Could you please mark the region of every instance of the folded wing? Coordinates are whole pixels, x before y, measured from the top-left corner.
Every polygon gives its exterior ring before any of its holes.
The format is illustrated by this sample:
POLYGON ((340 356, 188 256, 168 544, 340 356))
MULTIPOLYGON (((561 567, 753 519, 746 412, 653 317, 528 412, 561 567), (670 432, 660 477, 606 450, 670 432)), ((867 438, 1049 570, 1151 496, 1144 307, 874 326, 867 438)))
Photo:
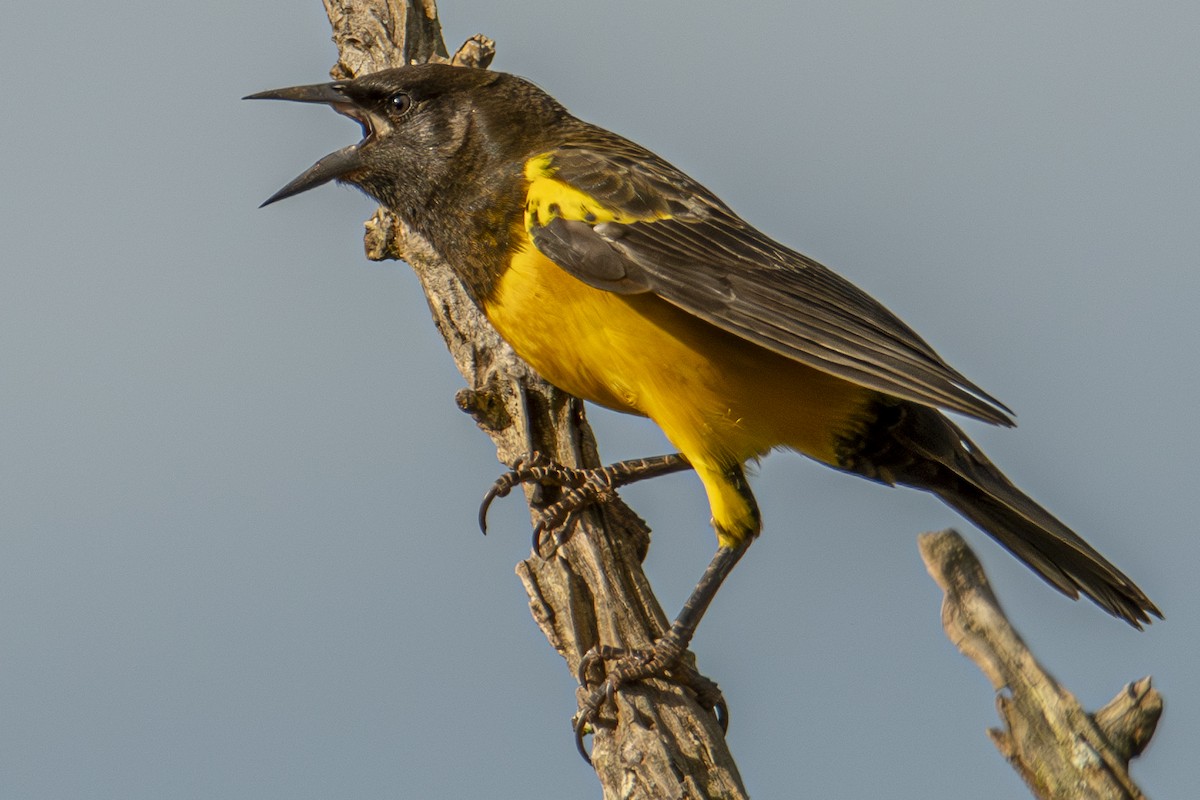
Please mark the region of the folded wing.
POLYGON ((594 287, 620 293, 650 292, 720 328, 799 362, 887 394, 1003 425, 1013 425, 1008 409, 943 361, 924 340, 878 302, 816 261, 785 247, 748 225, 703 187, 650 152, 609 132, 588 128, 571 144, 532 160, 526 222, 531 239, 541 252, 579 279, 594 287))

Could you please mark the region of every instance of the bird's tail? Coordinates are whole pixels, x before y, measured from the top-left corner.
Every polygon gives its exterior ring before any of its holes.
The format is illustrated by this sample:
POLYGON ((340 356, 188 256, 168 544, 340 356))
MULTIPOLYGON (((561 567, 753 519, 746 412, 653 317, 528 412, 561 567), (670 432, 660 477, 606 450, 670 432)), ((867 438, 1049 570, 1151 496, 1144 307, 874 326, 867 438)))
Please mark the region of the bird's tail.
POLYGON ((1106 611, 1140 629, 1153 615, 1162 618, 1161 612, 1130 579, 1069 528, 1012 484, 962 431, 938 411, 909 403, 894 405, 887 431, 869 460, 857 463, 854 470, 885 482, 929 490, 984 531, 1053 586, 1075 600, 1081 591, 1106 611))

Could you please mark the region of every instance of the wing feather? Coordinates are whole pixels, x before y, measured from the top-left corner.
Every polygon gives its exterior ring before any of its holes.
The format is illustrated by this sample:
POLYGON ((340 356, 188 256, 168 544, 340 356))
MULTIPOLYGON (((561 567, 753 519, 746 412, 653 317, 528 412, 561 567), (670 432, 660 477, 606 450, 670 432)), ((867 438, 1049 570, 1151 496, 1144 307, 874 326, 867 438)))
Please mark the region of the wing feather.
POLYGON ((652 153, 616 135, 587 126, 568 145, 536 158, 541 170, 531 177, 526 223, 535 246, 564 269, 593 286, 619 292, 649 291, 721 328, 795 360, 893 396, 954 411, 996 424, 1013 425, 1007 408, 947 364, 924 340, 874 299, 821 264, 770 239, 738 217, 705 188, 652 153), (586 196, 584 207, 570 211, 537 199, 540 192, 550 196, 565 189, 586 196))

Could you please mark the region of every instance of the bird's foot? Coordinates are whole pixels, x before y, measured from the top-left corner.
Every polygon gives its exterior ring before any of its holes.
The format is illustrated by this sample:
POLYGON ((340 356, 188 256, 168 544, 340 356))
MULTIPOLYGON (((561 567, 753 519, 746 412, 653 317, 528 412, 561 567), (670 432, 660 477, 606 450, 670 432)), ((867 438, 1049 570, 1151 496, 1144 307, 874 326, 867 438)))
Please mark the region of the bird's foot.
POLYGON ((576 744, 581 756, 590 764, 591 760, 583 742, 584 735, 598 724, 600 710, 606 701, 614 701, 617 691, 624 685, 653 678, 661 678, 686 687, 692 691, 700 705, 714 714, 722 732, 727 731, 729 718, 728 706, 716 682, 702 675, 684 657, 687 648, 673 629, 662 637, 650 649, 631 649, 602 646, 592 648, 581 659, 577 672, 577 677, 582 687, 590 690, 585 696, 573 721, 576 744), (593 688, 588 679, 589 674, 606 662, 611 662, 605 678, 593 688))
POLYGON ((533 532, 532 546, 535 553, 540 553, 543 536, 550 536, 554 551, 566 542, 572 529, 571 523, 576 514, 588 506, 607 502, 614 497, 617 488, 646 478, 690 468, 690 464, 679 454, 623 461, 597 468, 571 468, 556 463, 537 452, 516 458, 509 471, 498 478, 486 493, 479 510, 479 526, 486 533, 488 511, 493 500, 508 495, 516 486, 528 483, 560 487, 562 491, 558 499, 540 510, 533 532))

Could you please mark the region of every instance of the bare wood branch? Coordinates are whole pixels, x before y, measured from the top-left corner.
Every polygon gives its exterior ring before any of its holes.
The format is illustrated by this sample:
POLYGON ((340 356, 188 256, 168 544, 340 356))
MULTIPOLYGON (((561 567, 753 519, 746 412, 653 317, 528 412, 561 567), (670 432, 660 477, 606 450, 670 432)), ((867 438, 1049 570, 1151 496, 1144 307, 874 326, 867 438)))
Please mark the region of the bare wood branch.
MULTIPOLYGON (((534 449, 565 465, 598 466, 596 445, 579 402, 540 380, 497 335, 468 297, 447 263, 424 241, 383 208, 366 224, 366 253, 372 260, 403 259, 411 265, 421 281, 436 324, 468 386, 456 399, 495 443, 500 461, 508 463, 534 449)), ((649 542, 649 529, 630 509, 618 500, 582 514, 575 534, 549 560, 533 557, 518 564, 517 572, 528 593, 533 617, 574 675, 584 653, 596 644, 646 648, 669 624, 640 567, 649 542)), ((698 706, 686 691, 665 682, 624 688, 619 694, 616 727, 604 727, 595 734, 592 756, 606 798, 741 798, 746 796, 736 765, 712 716, 698 706)), ((487 67, 494 49, 490 40, 476 35, 448 60, 433 0, 324 0, 341 58, 330 74, 339 80, 393 66, 429 60, 446 61, 465 66, 487 67)), ((569 714, 564 713, 563 739, 570 741, 569 714)))
POLYGON ((998 692, 996 704, 1008 730, 993 729, 988 732, 1001 754, 1010 761, 1038 798, 1045 800, 1132 800, 1145 797, 1128 774, 1128 762, 1148 744, 1163 709, 1163 699, 1146 678, 1129 685, 1093 717, 1041 667, 1003 613, 978 559, 955 531, 922 534, 918 544, 928 571, 945 593, 942 609, 943 626, 954 645, 978 665, 998 692))

